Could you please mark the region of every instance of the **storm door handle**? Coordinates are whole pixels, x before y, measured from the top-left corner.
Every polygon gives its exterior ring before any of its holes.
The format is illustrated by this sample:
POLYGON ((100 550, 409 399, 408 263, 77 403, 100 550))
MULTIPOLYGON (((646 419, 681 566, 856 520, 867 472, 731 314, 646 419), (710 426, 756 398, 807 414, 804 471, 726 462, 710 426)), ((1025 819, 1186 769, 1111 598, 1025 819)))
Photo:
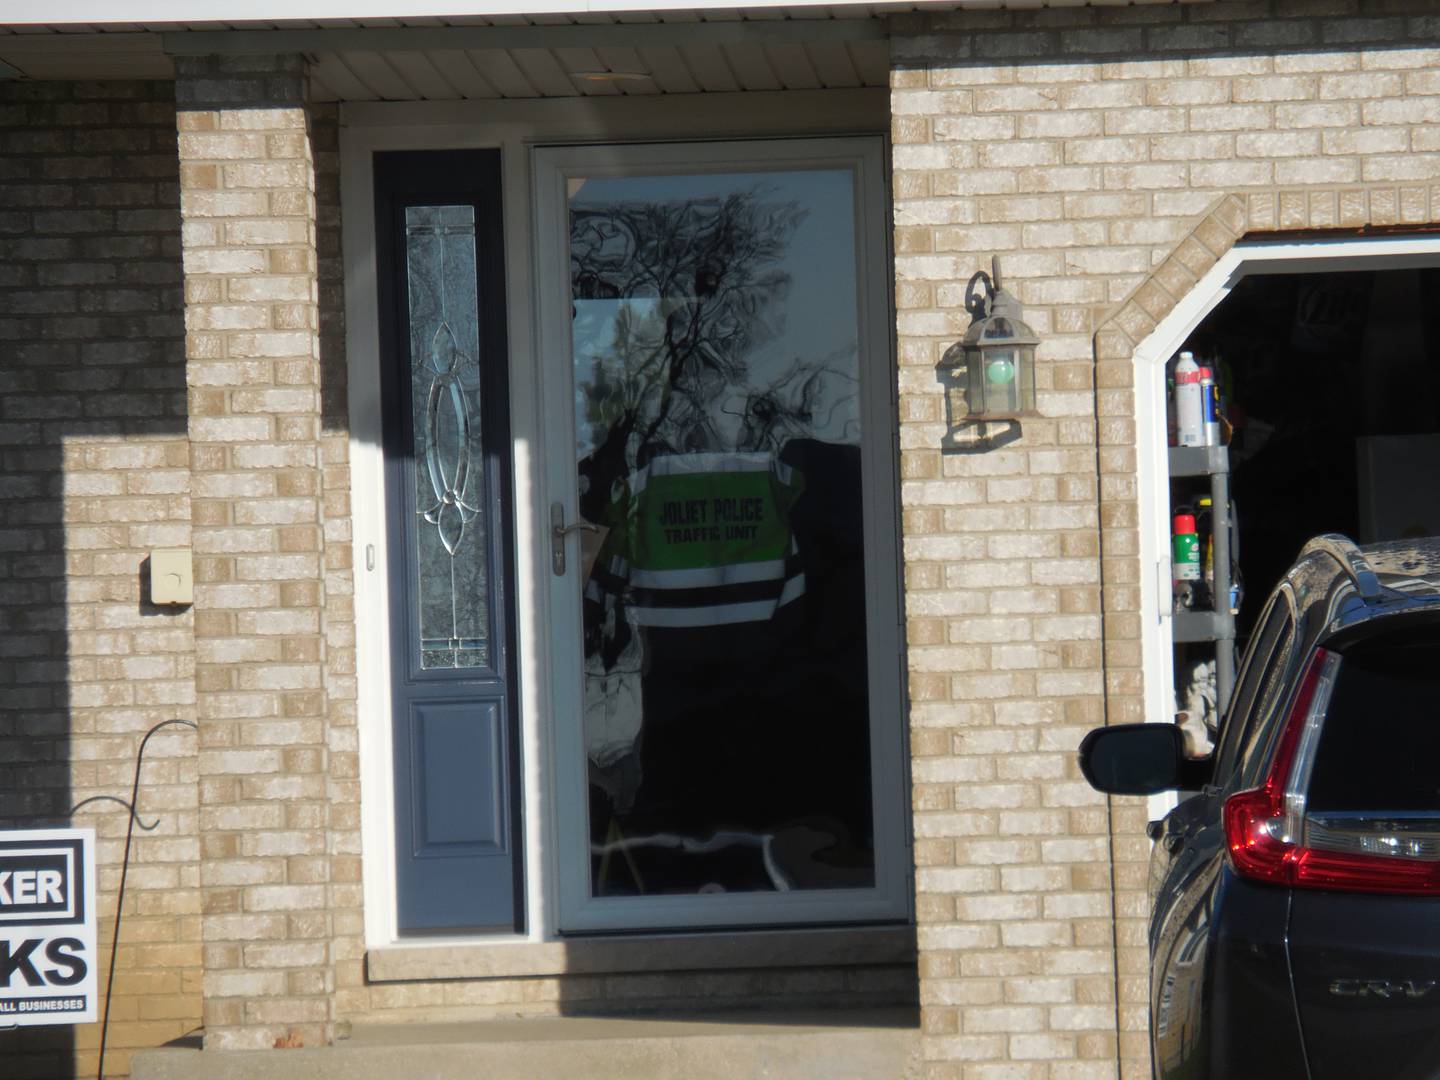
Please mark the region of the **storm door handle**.
POLYGON ((563 503, 557 501, 552 503, 550 510, 552 555, 552 571, 557 576, 563 576, 566 571, 565 542, 567 534, 577 531, 585 531, 597 533, 601 530, 598 525, 584 521, 577 521, 569 524, 565 524, 565 509, 563 503))

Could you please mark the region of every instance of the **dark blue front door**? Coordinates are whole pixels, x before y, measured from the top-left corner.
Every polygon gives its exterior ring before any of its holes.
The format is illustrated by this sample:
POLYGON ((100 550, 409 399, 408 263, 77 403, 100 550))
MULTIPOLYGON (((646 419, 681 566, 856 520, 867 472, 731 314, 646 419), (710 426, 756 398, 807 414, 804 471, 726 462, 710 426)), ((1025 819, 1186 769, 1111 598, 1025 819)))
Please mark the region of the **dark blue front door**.
POLYGON ((397 910, 400 933, 521 928, 519 859, 510 507, 512 474, 508 424, 499 151, 473 150, 387 153, 375 156, 378 288, 381 341, 391 617, 392 721, 395 780, 397 910))

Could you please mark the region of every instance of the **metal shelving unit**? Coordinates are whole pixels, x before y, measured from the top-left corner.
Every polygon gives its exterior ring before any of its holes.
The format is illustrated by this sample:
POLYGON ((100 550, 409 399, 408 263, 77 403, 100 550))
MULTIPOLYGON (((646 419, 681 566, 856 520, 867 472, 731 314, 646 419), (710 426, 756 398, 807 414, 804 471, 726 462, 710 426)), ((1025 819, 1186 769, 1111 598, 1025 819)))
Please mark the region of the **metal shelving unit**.
POLYGON ((1174 643, 1214 643, 1216 654, 1216 687, 1218 714, 1224 716, 1233 690, 1235 671, 1235 620, 1229 609, 1231 579, 1229 451, 1225 446, 1169 447, 1169 474, 1172 479, 1208 477, 1212 502, 1213 570, 1212 600, 1216 610, 1175 612, 1172 621, 1174 643))

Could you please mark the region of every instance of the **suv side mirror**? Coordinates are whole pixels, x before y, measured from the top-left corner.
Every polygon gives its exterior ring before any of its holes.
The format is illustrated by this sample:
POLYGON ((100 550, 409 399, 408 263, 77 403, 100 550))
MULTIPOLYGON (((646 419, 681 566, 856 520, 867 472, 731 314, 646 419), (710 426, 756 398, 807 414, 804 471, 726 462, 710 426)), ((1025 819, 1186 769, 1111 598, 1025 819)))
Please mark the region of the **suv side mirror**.
POLYGON ((1178 727, 1169 724, 1135 723, 1095 729, 1087 734, 1079 747, 1079 763, 1084 778, 1097 790, 1116 795, 1148 795, 1182 788, 1190 778, 1184 751, 1184 734, 1178 727))

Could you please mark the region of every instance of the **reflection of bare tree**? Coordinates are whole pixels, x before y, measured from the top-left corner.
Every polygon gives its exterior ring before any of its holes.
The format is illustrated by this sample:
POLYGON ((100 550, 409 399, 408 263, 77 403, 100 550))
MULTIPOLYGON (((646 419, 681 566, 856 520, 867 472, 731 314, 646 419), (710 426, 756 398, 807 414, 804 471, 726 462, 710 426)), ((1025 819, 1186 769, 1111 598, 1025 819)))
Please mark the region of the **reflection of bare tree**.
MULTIPOLYGON (((854 344, 816 356, 781 354, 791 279, 788 265, 796 232, 809 213, 802 203, 759 185, 713 197, 572 203, 570 224, 571 292, 576 301, 576 366, 589 365, 588 377, 579 379, 582 443, 580 511, 589 521, 608 521, 616 511, 611 501, 618 482, 658 455, 715 451, 768 451, 778 457, 791 441, 822 439, 858 443, 859 435, 853 415, 857 381, 854 344)), ((601 675, 639 663, 620 593, 606 593, 604 601, 586 606, 586 651, 601 675)))
MULTIPOLYGON (((766 812, 736 809, 687 770, 694 760, 719 761, 740 745, 758 747, 718 770, 739 777, 770 743, 757 734, 820 687, 832 696, 837 717, 865 701, 863 597, 859 534, 849 509, 859 482, 858 371, 853 291, 832 286, 834 312, 821 286, 849 279, 850 267, 817 266, 823 259, 848 258, 843 245, 804 228, 810 202, 773 187, 758 185, 710 197, 601 198, 571 203, 570 247, 580 460, 580 514, 608 529, 584 596, 584 713, 596 895, 607 891, 606 863, 617 851, 654 866, 690 865, 653 839, 675 838, 692 862, 711 849, 705 834, 770 841, 766 812), (773 456, 775 491, 763 514, 781 539, 761 562, 743 551, 705 550, 697 557, 715 564, 688 571, 677 588, 641 527, 651 513, 634 473, 659 456, 760 451, 773 456), (714 613, 714 622, 657 622, 653 615, 683 613, 686 603, 714 613), (749 674, 737 692, 732 664, 749 674), (728 821, 744 828, 715 831, 728 821)), ((722 478, 698 475, 694 491, 732 491, 722 478)), ((863 777, 836 790, 867 792, 863 777)), ((772 874, 759 887, 783 887, 772 874)), ((646 888, 632 860, 634 885, 646 888)))
POLYGON ((779 449, 788 438, 812 432, 812 419, 837 356, 810 362, 797 357, 789 370, 763 388, 748 386, 747 354, 781 334, 790 276, 781 266, 795 231, 808 213, 799 203, 772 198, 759 186, 718 198, 573 206, 571 220, 571 272, 575 300, 632 300, 618 308, 613 339, 596 359, 584 406, 598 443, 588 465, 600 491, 655 453, 729 449, 779 449), (738 394, 744 402, 739 434, 721 434, 725 402, 738 394))
MULTIPOLYGON (((835 413, 847 408, 854 393, 830 401, 826 408, 827 396, 834 394, 833 380, 842 379, 854 384, 855 376, 844 369, 853 352, 844 350, 814 363, 796 359, 791 368, 764 388, 752 390, 746 397, 738 449, 747 450, 778 450, 791 438, 812 436, 817 430, 831 430, 835 413)), ((844 425, 844 441, 858 441, 858 428, 853 420, 844 425)))

